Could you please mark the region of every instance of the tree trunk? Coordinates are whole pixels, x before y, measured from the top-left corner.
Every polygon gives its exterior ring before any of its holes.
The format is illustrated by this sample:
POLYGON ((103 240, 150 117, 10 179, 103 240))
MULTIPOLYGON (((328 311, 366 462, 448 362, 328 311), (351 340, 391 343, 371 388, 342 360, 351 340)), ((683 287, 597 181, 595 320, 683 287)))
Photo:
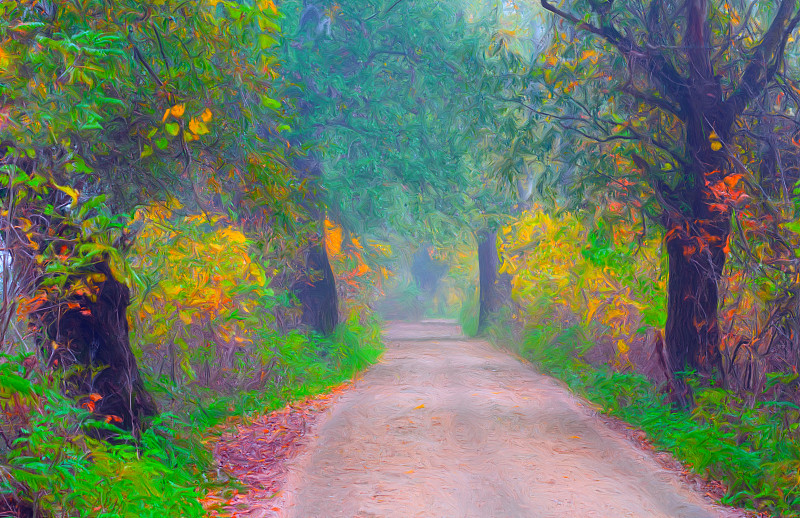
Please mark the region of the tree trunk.
POLYGON ((311 220, 318 222, 320 230, 309 244, 301 274, 292 284, 292 291, 301 302, 301 321, 323 335, 330 335, 338 323, 338 300, 335 279, 324 243, 324 223, 325 215, 319 200, 319 183, 322 177, 322 168, 319 159, 312 155, 296 158, 294 162, 300 177, 304 179, 311 179, 316 186, 309 189, 302 204, 311 220))
POLYGON ((76 373, 66 375, 66 393, 83 399, 84 406, 93 410, 94 414, 136 434, 141 430, 144 418, 156 415, 158 410, 153 398, 144 387, 130 343, 126 310, 130 303, 129 288, 115 279, 107 262, 93 264, 91 274, 85 274, 71 278, 72 288, 82 283, 87 286, 64 300, 39 310, 32 315, 32 322, 40 325, 46 339, 42 346, 42 350, 51 366, 61 368, 68 374, 73 366, 81 367, 76 373), (98 399, 90 394, 99 394, 98 399))
POLYGON ((319 240, 311 244, 306 256, 304 272, 294 284, 293 291, 297 296, 301 303, 302 314, 301 321, 323 335, 330 335, 338 323, 338 300, 336 289, 335 279, 323 241, 319 240))
POLYGON ((503 306, 504 300, 502 285, 502 280, 498 272, 499 266, 499 260, 497 246, 497 231, 484 230, 479 233, 478 240, 479 290, 479 331, 484 330, 489 323, 492 315, 503 306))
MULTIPOLYGON (((695 211, 696 216, 691 222, 684 218, 676 219, 669 223, 665 241, 669 261, 667 319, 665 330, 666 360, 671 374, 693 370, 704 376, 708 376, 712 368, 719 364, 721 335, 718 319, 719 286, 726 258, 726 248, 730 231, 730 213, 726 206, 713 203, 712 194, 707 188, 701 190, 699 207, 695 211)), ((673 396, 675 401, 683 405, 690 404, 690 394, 680 374, 674 379, 673 396)))

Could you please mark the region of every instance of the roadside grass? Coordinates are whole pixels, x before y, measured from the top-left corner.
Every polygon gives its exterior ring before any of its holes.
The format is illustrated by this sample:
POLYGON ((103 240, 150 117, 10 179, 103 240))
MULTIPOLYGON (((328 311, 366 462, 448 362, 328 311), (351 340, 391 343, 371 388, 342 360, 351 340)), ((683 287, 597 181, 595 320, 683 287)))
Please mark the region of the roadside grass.
POLYGON ((382 351, 379 322, 374 318, 362 325, 355 316, 340 325, 331 337, 295 332, 286 335, 264 334, 260 349, 277 359, 275 373, 267 389, 225 395, 187 385, 180 387, 151 382, 148 386, 164 408, 173 408, 159 415, 138 439, 106 423, 93 419, 89 408, 78 408, 58 390, 58 380, 48 380, 44 374, 24 369, 24 358, 0 358, 0 404, 5 412, 13 412, 22 433, 9 444, 0 446, 0 497, 12 495, 34 512, 34 516, 75 517, 201 517, 207 514, 200 502, 209 489, 226 485, 230 481, 214 470, 213 460, 203 441, 209 430, 231 417, 268 412, 295 400, 320 393, 346 380, 378 359, 382 351), (92 438, 98 434, 114 434, 110 442, 92 438))
POLYGON ((599 406, 602 412, 619 418, 645 431, 656 448, 670 452, 694 472, 723 482, 728 490, 721 503, 749 508, 775 516, 800 517, 800 435, 797 422, 800 417, 800 408, 795 404, 783 401, 746 402, 733 392, 719 388, 702 387, 689 375, 695 396, 695 407, 690 411, 675 409, 667 402, 661 388, 642 375, 634 373, 616 372, 607 365, 593 366, 580 356, 592 345, 587 337, 591 335, 578 325, 564 328, 552 323, 541 323, 527 329, 522 340, 514 340, 507 330, 510 326, 494 326, 493 331, 495 343, 515 344, 518 353, 535 364, 545 373, 565 382, 573 391, 599 406))

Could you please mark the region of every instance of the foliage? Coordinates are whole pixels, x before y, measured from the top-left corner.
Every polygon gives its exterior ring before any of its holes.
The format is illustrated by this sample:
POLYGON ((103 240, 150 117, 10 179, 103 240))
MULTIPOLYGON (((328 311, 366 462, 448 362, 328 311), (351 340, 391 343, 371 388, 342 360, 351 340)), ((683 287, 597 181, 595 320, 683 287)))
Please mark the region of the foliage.
POLYGON ((348 232, 341 226, 325 218, 325 247, 334 274, 336 278, 341 312, 351 315, 369 313, 372 301, 382 294, 383 286, 392 274, 387 268, 388 261, 392 254, 391 245, 371 240, 364 240, 348 232))
POLYGON ((150 206, 137 210, 131 225, 136 231, 136 239, 128 254, 138 293, 131 310, 136 349, 156 376, 167 375, 173 384, 177 381, 179 372, 186 382, 196 381, 201 374, 204 384, 220 388, 224 372, 237 367, 242 375, 249 368, 262 374, 265 365, 246 365, 257 330, 269 328, 272 318, 270 311, 277 303, 278 298, 268 284, 267 263, 253 255, 255 246, 229 218, 218 215, 193 215, 177 216, 173 213, 181 207, 150 206))
POLYGON ((237 225, 223 216, 181 215, 178 207, 152 206, 138 210, 130 227, 136 230, 136 241, 128 252, 138 293, 130 312, 134 325, 133 340, 148 372, 160 390, 176 399, 180 393, 187 402, 216 398, 215 407, 226 408, 230 400, 224 396, 246 392, 251 400, 291 399, 302 395, 296 390, 318 391, 331 384, 327 381, 340 374, 348 375, 372 362, 380 335, 363 302, 368 298, 374 277, 361 256, 365 251, 355 237, 343 246, 340 232, 329 222, 326 244, 339 274, 340 286, 345 286, 350 295, 347 321, 329 338, 292 331, 284 333, 277 329, 274 314, 279 306, 293 304, 286 291, 276 293, 268 278, 282 267, 271 266, 251 238, 246 237, 237 225))
MULTIPOLYGON (((791 42, 799 20, 793 1, 769 2, 757 10, 748 2, 713 3, 705 0, 673 2, 542 2, 541 6, 552 15, 545 24, 549 35, 546 51, 532 57, 530 68, 512 70, 521 81, 511 80, 507 104, 521 122, 519 128, 540 141, 542 154, 549 154, 558 168, 548 184, 536 183, 542 191, 553 185, 570 194, 571 203, 607 206, 610 198, 638 214, 637 219, 663 229, 670 264, 668 318, 664 328, 668 367, 675 373, 690 365, 707 375, 720 361, 722 330, 718 319, 719 285, 734 241, 738 241, 737 267, 746 270, 745 277, 765 277, 780 281, 771 297, 776 316, 765 326, 751 321, 756 333, 754 349, 768 350, 776 336, 781 348, 798 349, 791 331, 797 308, 796 288, 783 277, 798 268, 783 226, 793 218, 792 185, 795 181, 796 144, 791 141, 797 125, 798 86, 792 79, 798 61, 791 42), (751 252, 768 249, 768 268, 761 267, 765 255, 751 252), (749 236, 741 229, 755 223, 749 236)), ((686 400, 686 390, 679 390, 678 399, 686 400)))
POLYGON ((50 381, 37 369, 30 369, 36 363, 32 357, 16 358, 5 356, 0 363, 0 406, 7 417, 11 418, 19 428, 3 430, 5 438, 13 437, 0 463, 0 493, 23 495, 37 515, 110 517, 115 516, 163 516, 165 512, 175 516, 205 516, 198 501, 199 491, 209 483, 201 474, 210 467, 209 453, 188 433, 187 425, 168 413, 160 416, 135 444, 132 436, 109 424, 92 420, 92 410, 97 394, 81 398, 82 408, 75 408, 75 401, 65 398, 58 389, 56 381, 50 381), (108 442, 95 439, 98 434, 113 434, 114 441, 108 442))
POLYGON ((444 242, 465 225, 479 225, 484 218, 474 200, 493 191, 482 184, 479 172, 464 161, 471 147, 480 137, 475 130, 475 121, 488 115, 479 87, 480 56, 486 46, 484 39, 467 21, 461 4, 449 1, 430 4, 415 2, 301 2, 292 0, 280 5, 285 14, 283 45, 287 96, 294 101, 294 132, 301 139, 318 142, 323 152, 322 164, 326 206, 330 217, 349 230, 363 234, 393 232, 427 241, 444 242), (424 224, 416 218, 425 214, 424 224))
POLYGON ((0 8, 0 78, 0 128, 18 156, 28 156, 40 171, 83 192, 111 194, 109 201, 123 207, 151 196, 160 196, 168 186, 188 200, 204 189, 222 194, 223 201, 243 190, 267 187, 270 201, 281 202, 280 188, 286 174, 281 174, 280 147, 267 144, 264 133, 278 131, 280 102, 270 96, 270 86, 276 75, 271 47, 276 39, 278 12, 273 3, 182 2, 159 1, 145 5, 134 0, 108 2, 94 1, 78 3, 4 2, 0 8))
POLYGON ((605 337, 615 345, 618 354, 624 359, 628 351, 628 345, 651 328, 663 328, 665 317, 665 282, 659 273, 658 242, 649 237, 632 238, 632 225, 624 222, 613 224, 601 217, 596 218, 594 228, 589 227, 577 214, 563 211, 554 216, 535 207, 531 212, 524 214, 502 232, 502 265, 499 271, 512 275, 512 295, 530 320, 538 321, 544 314, 576 318, 598 338, 605 337))
POLYGON ((190 404, 174 405, 183 417, 166 412, 157 417, 137 441, 110 424, 92 419, 92 408, 99 394, 89 394, 78 399, 82 406, 60 394, 57 379, 49 381, 36 365, 35 357, 19 358, 3 357, 0 363, 0 409, 9 421, 0 428, 3 436, 12 440, 0 461, 0 493, 24 495, 39 512, 62 516, 110 517, 125 516, 205 516, 198 499, 203 497, 206 489, 222 482, 208 477, 212 467, 208 451, 200 442, 200 434, 229 415, 273 410, 289 401, 318 393, 345 380, 375 361, 381 353, 380 328, 374 319, 364 317, 363 324, 355 313, 328 338, 294 332, 284 336, 265 330, 257 332, 260 354, 275 361, 272 382, 268 387, 228 394, 206 389, 173 386, 165 396, 174 400, 184 397, 190 404), (111 442, 95 439, 98 433, 111 434, 111 442))

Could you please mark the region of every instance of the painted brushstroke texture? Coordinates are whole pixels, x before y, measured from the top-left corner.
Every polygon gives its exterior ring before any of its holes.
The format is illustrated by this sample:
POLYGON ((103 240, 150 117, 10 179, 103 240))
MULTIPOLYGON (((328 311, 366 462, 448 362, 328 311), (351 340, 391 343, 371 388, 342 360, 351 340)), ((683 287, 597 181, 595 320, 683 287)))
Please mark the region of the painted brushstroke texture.
POLYGON ((551 379, 536 373, 530 366, 482 341, 463 338, 457 326, 441 321, 390 325, 386 333, 388 344, 387 355, 333 405, 314 432, 307 450, 291 465, 286 492, 286 517, 413 517, 417 516, 500 517, 532 516, 683 517, 735 516, 710 505, 698 494, 686 489, 675 474, 663 469, 648 454, 637 449, 594 416, 592 410, 551 379))

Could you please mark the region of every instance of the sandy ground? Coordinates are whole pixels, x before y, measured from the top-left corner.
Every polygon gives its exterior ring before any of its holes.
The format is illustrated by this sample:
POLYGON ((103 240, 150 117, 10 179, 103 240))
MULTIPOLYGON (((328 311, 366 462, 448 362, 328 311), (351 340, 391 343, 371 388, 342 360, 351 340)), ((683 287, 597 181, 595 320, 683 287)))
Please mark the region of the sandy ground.
POLYGON ((417 324, 394 324, 387 329, 387 351, 384 358, 335 401, 312 430, 305 451, 291 461, 280 515, 293 518, 344 517, 683 517, 738 516, 737 512, 717 507, 684 485, 676 474, 662 468, 652 457, 606 426, 593 412, 555 381, 533 371, 531 367, 481 341, 464 339, 456 326, 441 321, 417 324))

